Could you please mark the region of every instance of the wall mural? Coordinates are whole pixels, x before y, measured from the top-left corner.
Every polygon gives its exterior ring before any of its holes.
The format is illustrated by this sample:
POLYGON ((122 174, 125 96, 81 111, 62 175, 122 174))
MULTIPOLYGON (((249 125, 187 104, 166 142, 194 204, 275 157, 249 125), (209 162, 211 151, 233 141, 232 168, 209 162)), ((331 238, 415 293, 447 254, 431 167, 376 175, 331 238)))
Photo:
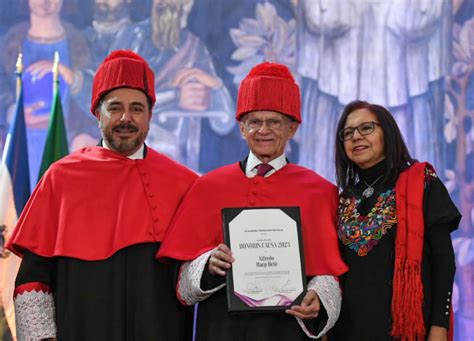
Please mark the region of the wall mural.
MULTIPOLYGON (((254 64, 267 60, 287 64, 295 74, 302 90, 303 124, 286 152, 290 160, 313 169, 330 180, 334 181, 333 150, 336 123, 344 105, 357 98, 387 106, 395 116, 413 156, 434 165, 463 214, 461 226, 453 235, 457 266, 454 301, 457 340, 467 340, 474 332, 474 0, 121 0, 19 0, 19 2, 0 1, 0 152, 4 145, 15 102, 15 63, 20 49, 24 57, 24 99, 27 130, 31 185, 36 184, 45 140, 52 94, 52 63, 55 50, 60 54, 60 86, 70 150, 97 144, 100 137, 96 121, 89 109, 92 77, 99 63, 112 49, 131 49, 146 58, 156 75, 157 104, 154 109, 148 144, 201 173, 245 157, 246 148, 233 118, 238 84, 254 64)), ((14 336, 11 302, 12 280, 18 261, 1 250, 0 277, 3 314, 0 323, 0 340, 11 340, 14 336)))

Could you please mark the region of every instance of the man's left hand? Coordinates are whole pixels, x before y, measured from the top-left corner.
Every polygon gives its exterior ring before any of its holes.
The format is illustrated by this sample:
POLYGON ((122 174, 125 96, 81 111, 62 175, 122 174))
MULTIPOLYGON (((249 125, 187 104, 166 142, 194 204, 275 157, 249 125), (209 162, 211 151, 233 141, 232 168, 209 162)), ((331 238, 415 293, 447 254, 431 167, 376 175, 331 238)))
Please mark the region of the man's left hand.
POLYGON ((301 319, 310 319, 315 318, 318 316, 320 308, 320 301, 318 296, 314 290, 308 290, 308 291, 302 301, 301 305, 292 306, 291 309, 286 310, 285 313, 292 315, 301 319))

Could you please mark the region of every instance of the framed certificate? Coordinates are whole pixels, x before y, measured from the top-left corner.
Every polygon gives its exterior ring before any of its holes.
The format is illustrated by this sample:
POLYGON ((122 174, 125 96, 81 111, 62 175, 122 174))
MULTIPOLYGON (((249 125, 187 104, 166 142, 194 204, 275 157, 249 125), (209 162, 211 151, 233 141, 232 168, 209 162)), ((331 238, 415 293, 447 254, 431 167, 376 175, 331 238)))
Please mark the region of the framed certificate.
POLYGON ((226 208, 222 209, 223 219, 224 241, 230 248, 235 261, 226 275, 228 308, 228 312, 259 311, 279 311, 288 309, 292 305, 300 303, 305 293, 306 283, 300 213, 299 207, 263 207, 249 208, 226 208))

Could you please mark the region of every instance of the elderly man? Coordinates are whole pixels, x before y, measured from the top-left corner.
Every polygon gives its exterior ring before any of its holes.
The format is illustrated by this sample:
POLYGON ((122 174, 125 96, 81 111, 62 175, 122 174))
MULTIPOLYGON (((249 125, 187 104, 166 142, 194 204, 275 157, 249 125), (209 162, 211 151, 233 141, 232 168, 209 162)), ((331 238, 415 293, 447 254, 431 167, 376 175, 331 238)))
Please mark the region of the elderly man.
POLYGON ((8 246, 10 250, 24 257, 16 282, 15 305, 19 340, 35 340, 55 337, 60 340, 183 340, 191 329, 187 327, 187 310, 177 303, 174 293, 175 266, 158 263, 154 258, 177 206, 196 178, 194 173, 144 145, 155 100, 154 75, 144 59, 130 51, 115 51, 109 55, 99 67, 94 79, 91 110, 97 118, 103 139, 101 146, 84 148, 53 164, 40 181, 19 220, 8 246))
POLYGON ((339 256, 335 226, 335 215, 338 201, 336 188, 311 170, 289 163, 285 157, 285 145, 294 135, 301 121, 299 89, 286 66, 266 62, 253 68, 241 84, 238 97, 237 119, 240 123, 240 130, 250 149, 249 157, 241 162, 222 167, 198 179, 184 200, 168 233, 157 257, 185 261, 181 269, 177 289, 178 298, 187 306, 200 301, 197 319, 196 340, 302 340, 311 337, 319 337, 332 327, 338 317, 341 297, 336 277, 348 269, 339 256), (269 207, 274 206, 300 206, 302 231, 308 288, 301 305, 294 305, 284 313, 232 314, 227 312, 224 284, 226 274, 234 260, 231 250, 223 243, 221 209, 235 207, 269 207))

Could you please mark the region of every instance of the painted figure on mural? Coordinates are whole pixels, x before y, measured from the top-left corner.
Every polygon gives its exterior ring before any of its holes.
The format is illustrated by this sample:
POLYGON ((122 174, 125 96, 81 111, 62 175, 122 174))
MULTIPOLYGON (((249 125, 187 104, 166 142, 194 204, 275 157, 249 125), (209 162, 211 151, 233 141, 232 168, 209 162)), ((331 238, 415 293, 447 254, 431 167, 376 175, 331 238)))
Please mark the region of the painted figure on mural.
POLYGON ((10 28, 3 38, 3 47, 1 61, 5 74, 13 76, 7 78, 10 82, 11 102, 1 104, 3 112, 9 112, 13 109, 15 85, 13 74, 19 49, 23 53, 25 70, 23 74, 24 90, 25 119, 27 126, 31 187, 36 186, 46 135, 52 96, 52 69, 54 52, 58 50, 60 57, 59 73, 60 81, 60 89, 70 141, 80 128, 80 119, 86 115, 87 107, 80 107, 79 103, 74 100, 74 95, 78 93, 82 85, 82 73, 78 70, 90 63, 90 55, 87 43, 83 36, 75 27, 61 19, 62 0, 43 1, 39 0, 28 0, 29 16, 29 21, 19 23, 10 28))
MULTIPOLYGON (((111 48, 128 48, 144 56, 149 62, 152 69, 157 73, 156 82, 158 105, 151 125, 147 143, 153 147, 197 170, 201 170, 205 166, 199 163, 205 131, 203 121, 209 121, 209 129, 223 136, 229 133, 235 125, 232 119, 234 109, 232 100, 222 82, 216 75, 213 64, 205 47, 199 39, 186 29, 188 14, 193 4, 191 0, 154 0, 150 18, 129 27, 112 43, 111 48)), ((218 158, 209 161, 207 166, 215 166, 219 164, 218 158)))
MULTIPOLYGON (((235 101, 238 86, 253 65, 267 60, 284 64, 293 69, 295 45, 294 35, 295 27, 293 0, 248 0, 230 1, 196 0, 188 18, 188 29, 202 40, 209 51, 215 66, 217 74, 223 81, 235 101)), ((210 143, 220 143, 226 152, 221 154, 220 158, 224 164, 233 162, 236 158, 240 158, 247 153, 247 147, 240 135, 237 125, 232 132, 224 140, 211 136, 207 136, 210 143)), ((288 142, 288 156, 293 160, 297 161, 297 144, 293 139, 288 142)))
POLYGON ((449 25, 452 16, 449 2, 440 0, 432 1, 419 0, 415 1, 315 1, 303 0, 299 3, 298 16, 297 70, 303 77, 303 115, 308 123, 302 133, 300 162, 318 171, 330 179, 334 178, 332 139, 341 107, 355 98, 361 98, 380 103, 391 108, 415 157, 424 159, 443 167, 442 143, 437 143, 442 130, 444 93, 441 83, 448 72, 450 50, 447 45, 451 39, 449 25))
POLYGON ((338 101, 339 93, 344 100, 354 98, 354 90, 357 86, 357 48, 360 26, 356 22, 360 20, 358 15, 351 16, 357 5, 353 0, 348 2, 340 0, 328 4, 327 2, 302 0, 298 5, 297 18, 297 71, 302 77, 302 90, 303 96, 302 109, 303 117, 308 124, 300 130, 301 150, 299 160, 301 164, 313 169, 317 169, 319 173, 329 179, 333 179, 333 152, 331 147, 333 143, 333 132, 335 128, 340 108, 338 101), (339 76, 342 70, 344 75, 339 76))
MULTIPOLYGON (((195 0, 188 21, 188 28, 204 42, 209 51, 216 66, 217 73, 221 77, 234 98, 236 98, 238 86, 253 65, 264 61, 262 45, 269 48, 266 33, 275 33, 275 28, 280 26, 275 21, 288 23, 294 18, 293 1, 287 0, 251 0, 229 1, 195 0), (230 32, 243 27, 249 30, 242 30, 246 35, 239 35, 247 38, 248 47, 253 48, 248 55, 249 57, 258 55, 260 59, 255 59, 248 63, 245 72, 242 72, 238 83, 234 81, 234 74, 227 69, 235 65, 239 60, 233 57, 238 47, 230 32), (262 7, 264 10, 257 9, 262 7)), ((284 45, 288 53, 294 53, 294 42, 280 40, 279 34, 273 34, 274 41, 284 45)), ((272 60, 293 67, 293 63, 286 60, 280 60, 272 60)))
POLYGON ((84 30, 84 34, 90 45, 92 56, 92 64, 95 69, 98 66, 108 54, 111 51, 110 46, 116 37, 121 35, 126 28, 132 23, 131 16, 131 0, 95 0, 93 11, 93 19, 91 25, 84 30))

